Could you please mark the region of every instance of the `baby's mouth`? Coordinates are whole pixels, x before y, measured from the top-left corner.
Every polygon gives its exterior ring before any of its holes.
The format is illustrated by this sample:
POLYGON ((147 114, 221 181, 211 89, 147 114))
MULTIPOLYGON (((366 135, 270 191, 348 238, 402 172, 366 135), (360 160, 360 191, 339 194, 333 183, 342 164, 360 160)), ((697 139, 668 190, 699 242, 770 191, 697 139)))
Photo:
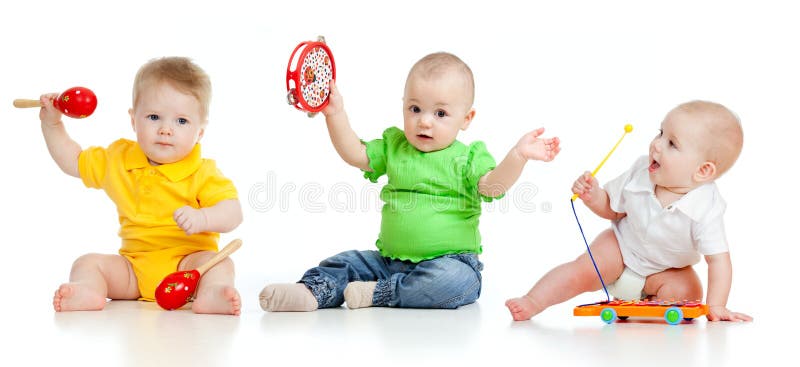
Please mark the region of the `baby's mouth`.
POLYGON ((650 173, 652 173, 656 171, 660 166, 660 164, 655 160, 651 160, 651 163, 648 169, 650 173))
POLYGON ((417 137, 420 139, 424 140, 428 140, 432 139, 432 137, 424 134, 417 134, 417 137))

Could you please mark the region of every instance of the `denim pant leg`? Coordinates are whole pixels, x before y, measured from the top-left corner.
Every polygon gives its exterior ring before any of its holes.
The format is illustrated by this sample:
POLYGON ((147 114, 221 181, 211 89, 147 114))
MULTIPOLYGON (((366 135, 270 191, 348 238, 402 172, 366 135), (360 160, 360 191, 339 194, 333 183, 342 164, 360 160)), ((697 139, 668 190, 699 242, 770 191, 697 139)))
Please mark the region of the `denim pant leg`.
POLYGON ((378 280, 373 298, 373 305, 380 306, 416 308, 446 308, 453 309, 473 302, 479 298, 481 287, 481 271, 483 267, 475 254, 454 254, 420 262, 416 264, 407 262, 393 261, 389 263, 389 270, 393 273, 389 279, 382 279, 378 280))
POLYGON ((308 270, 303 276, 299 282, 305 284, 310 290, 317 300, 319 308, 339 307, 344 303, 343 291, 350 281, 374 281, 380 278, 389 278, 386 260, 376 251, 361 251, 351 250, 336 255, 322 261, 319 266, 308 270))

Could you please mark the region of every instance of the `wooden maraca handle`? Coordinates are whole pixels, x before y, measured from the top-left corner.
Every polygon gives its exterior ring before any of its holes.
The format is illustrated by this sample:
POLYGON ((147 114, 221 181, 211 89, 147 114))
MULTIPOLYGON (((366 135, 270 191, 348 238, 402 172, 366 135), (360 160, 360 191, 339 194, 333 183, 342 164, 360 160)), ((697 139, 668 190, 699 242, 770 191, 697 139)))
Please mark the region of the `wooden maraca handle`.
POLYGON ((235 239, 228 244, 213 257, 207 262, 196 269, 202 276, 205 272, 209 269, 221 261, 240 248, 243 242, 239 239, 235 239))
POLYGON ((24 108, 41 107, 41 103, 40 100, 24 99, 16 99, 13 101, 13 105, 18 108, 24 108))

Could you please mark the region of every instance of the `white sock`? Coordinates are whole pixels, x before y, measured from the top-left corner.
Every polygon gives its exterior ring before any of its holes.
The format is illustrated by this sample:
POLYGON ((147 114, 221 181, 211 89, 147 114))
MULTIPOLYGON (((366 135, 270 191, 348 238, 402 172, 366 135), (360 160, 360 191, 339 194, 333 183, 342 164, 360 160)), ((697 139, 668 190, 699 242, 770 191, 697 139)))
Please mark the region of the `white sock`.
POLYGON ((344 291, 344 298, 348 308, 354 309, 372 306, 372 301, 374 292, 377 282, 375 281, 355 281, 348 284, 344 291))
POLYGON ((274 284, 266 286, 261 292, 259 296, 261 308, 267 311, 315 311, 318 307, 318 302, 309 289, 302 283, 290 283, 286 284, 274 284))

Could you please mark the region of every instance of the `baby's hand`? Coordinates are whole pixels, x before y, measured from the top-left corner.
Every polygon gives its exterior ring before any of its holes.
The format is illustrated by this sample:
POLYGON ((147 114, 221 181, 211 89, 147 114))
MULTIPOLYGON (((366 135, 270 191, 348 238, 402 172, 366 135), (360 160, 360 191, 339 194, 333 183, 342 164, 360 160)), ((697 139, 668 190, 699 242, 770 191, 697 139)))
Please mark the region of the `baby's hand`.
POLYGON ((527 160, 539 160, 547 162, 552 161, 560 151, 560 141, 557 137, 551 138, 538 138, 544 132, 544 128, 539 128, 524 135, 519 141, 515 147, 515 149, 520 156, 527 160))
POLYGON ((599 184, 595 178, 587 171, 576 180, 573 185, 572 190, 573 194, 578 194, 581 199, 585 202, 591 201, 592 197, 600 190, 599 184))
POLYGON ((706 318, 710 321, 751 321, 754 319, 750 316, 742 313, 734 312, 729 310, 724 306, 709 306, 709 311, 706 318))
POLYGON ((343 99, 336 86, 334 80, 331 80, 330 87, 329 101, 327 106, 321 111, 325 116, 335 115, 343 111, 343 99))
POLYGON ((184 230, 187 235, 191 235, 202 232, 208 227, 207 218, 201 209, 196 209, 189 206, 185 206, 176 210, 173 215, 174 220, 182 230, 184 230))
POLYGON ((54 100, 60 96, 56 93, 50 93, 48 94, 44 94, 40 96, 40 102, 42 106, 40 110, 40 120, 44 123, 49 126, 59 126, 62 122, 61 118, 62 114, 54 105, 54 100))

